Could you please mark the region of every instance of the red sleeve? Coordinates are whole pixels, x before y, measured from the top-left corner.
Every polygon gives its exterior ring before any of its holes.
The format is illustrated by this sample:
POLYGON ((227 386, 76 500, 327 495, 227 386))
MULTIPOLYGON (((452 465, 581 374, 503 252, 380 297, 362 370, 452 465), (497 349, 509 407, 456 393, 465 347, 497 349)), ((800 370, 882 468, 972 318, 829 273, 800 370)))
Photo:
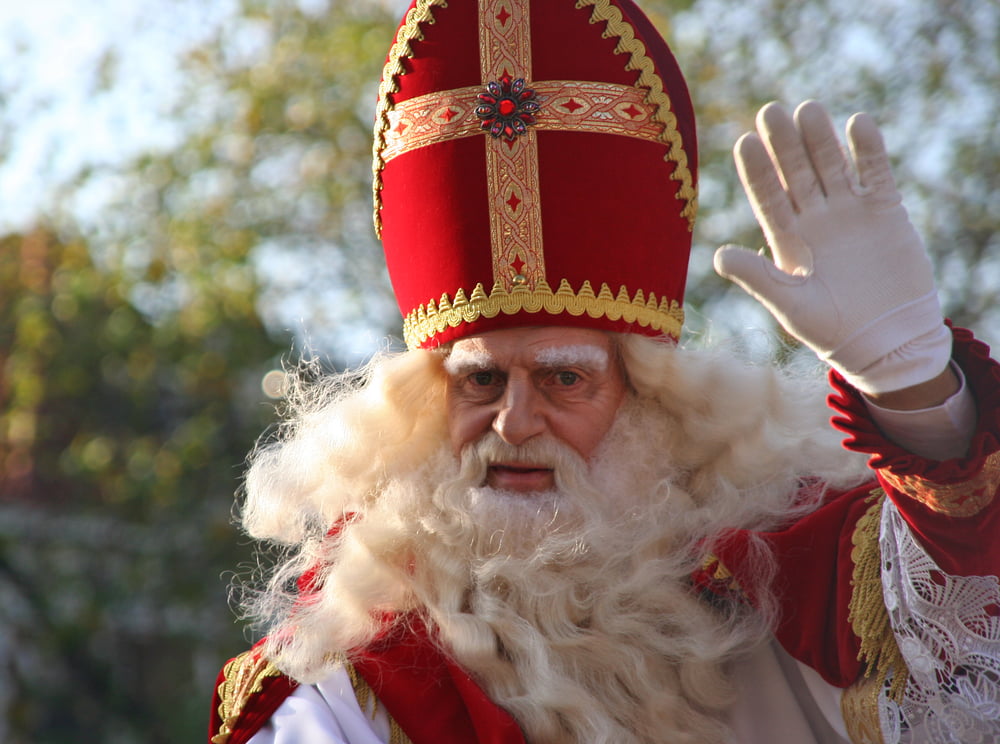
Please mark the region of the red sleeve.
POLYGON ((962 369, 976 401, 978 417, 977 429, 966 457, 944 461, 930 461, 913 454, 887 440, 869 417, 861 395, 833 372, 830 376, 836 392, 830 397, 830 404, 838 414, 833 420, 834 425, 848 435, 845 444, 848 448, 871 455, 870 464, 878 473, 879 480, 909 526, 943 571, 955 575, 1000 575, 1000 500, 996 499, 1000 476, 1000 366, 989 357, 989 348, 964 329, 955 329, 953 357, 962 369))
POLYGON ((977 404, 978 428, 965 458, 936 462, 919 457, 888 441, 871 420, 861 395, 833 372, 830 377, 835 389, 829 403, 836 412, 833 424, 848 435, 845 447, 868 454, 878 481, 848 492, 831 494, 819 509, 783 530, 756 535, 735 531, 716 550, 724 571, 753 600, 753 561, 748 559, 755 541, 763 538, 777 560, 777 575, 773 585, 781 614, 774 634, 792 656, 816 670, 830 683, 843 688, 855 683, 864 665, 858 660, 861 643, 850 620, 860 520, 874 508, 873 493, 879 484, 941 569, 953 575, 1000 575, 1000 505, 995 497, 1000 479, 1000 366, 989 358, 988 346, 975 340, 969 330, 955 329, 954 359, 962 368, 977 404))

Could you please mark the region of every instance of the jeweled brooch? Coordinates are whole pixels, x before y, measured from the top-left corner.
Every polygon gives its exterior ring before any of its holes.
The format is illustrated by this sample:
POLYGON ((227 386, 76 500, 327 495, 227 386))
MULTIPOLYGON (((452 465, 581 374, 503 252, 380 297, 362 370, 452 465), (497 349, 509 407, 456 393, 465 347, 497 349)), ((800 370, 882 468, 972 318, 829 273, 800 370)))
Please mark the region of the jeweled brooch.
POLYGON ((526 88, 524 78, 513 79, 505 73, 500 80, 488 82, 486 91, 477 95, 480 103, 475 110, 475 114, 481 121, 481 128, 487 131, 494 138, 504 137, 509 140, 526 133, 528 126, 535 123, 535 115, 540 108, 534 89, 526 88))

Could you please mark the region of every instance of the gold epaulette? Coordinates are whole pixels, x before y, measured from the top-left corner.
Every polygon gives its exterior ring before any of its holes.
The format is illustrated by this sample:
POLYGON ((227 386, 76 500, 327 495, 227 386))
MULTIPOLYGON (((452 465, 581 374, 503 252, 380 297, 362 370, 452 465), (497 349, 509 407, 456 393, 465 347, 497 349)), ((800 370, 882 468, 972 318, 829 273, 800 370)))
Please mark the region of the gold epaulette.
POLYGON ((222 722, 218 733, 211 738, 212 744, 227 744, 234 726, 252 695, 261 693, 265 679, 282 675, 279 670, 256 650, 252 649, 239 655, 228 662, 223 669, 223 680, 218 686, 219 716, 222 722))

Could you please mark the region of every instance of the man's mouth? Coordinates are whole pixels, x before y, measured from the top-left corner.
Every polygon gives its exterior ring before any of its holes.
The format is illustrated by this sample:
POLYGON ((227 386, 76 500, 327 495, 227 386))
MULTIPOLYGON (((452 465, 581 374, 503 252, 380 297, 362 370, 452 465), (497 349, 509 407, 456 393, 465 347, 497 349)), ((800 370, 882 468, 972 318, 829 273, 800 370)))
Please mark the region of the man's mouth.
POLYGON ((511 463, 495 463, 488 467, 486 479, 489 486, 499 489, 520 492, 530 492, 551 490, 555 485, 553 468, 535 464, 511 463))

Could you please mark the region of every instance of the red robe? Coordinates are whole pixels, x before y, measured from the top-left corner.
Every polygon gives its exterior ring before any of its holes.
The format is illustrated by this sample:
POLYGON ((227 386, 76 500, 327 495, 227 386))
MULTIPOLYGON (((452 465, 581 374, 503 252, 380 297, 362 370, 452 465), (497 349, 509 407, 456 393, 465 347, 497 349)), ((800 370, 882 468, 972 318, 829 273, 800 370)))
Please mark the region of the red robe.
MULTIPOLYGON (((835 391, 828 401, 836 413, 832 423, 847 434, 846 447, 870 454, 877 481, 847 492, 832 494, 819 509, 782 530, 763 534, 778 559, 779 571, 774 584, 782 609, 775 635, 790 656, 816 670, 828 683, 846 689, 864 675, 866 659, 850 610, 857 555, 855 541, 859 526, 871 508, 873 489, 880 487, 942 570, 953 575, 1000 575, 1000 511, 995 496, 1000 478, 1000 366, 989 358, 989 349, 964 329, 955 329, 954 358, 964 372, 980 412, 976 433, 965 458, 939 462, 923 459, 887 441, 869 417, 861 395, 834 373, 830 374, 835 391), (832 574, 815 572, 817 566, 833 566, 832 574)), ((512 716, 491 702, 479 686, 432 642, 420 621, 397 625, 397 629, 363 651, 353 665, 413 744, 524 744, 524 738, 512 716)), ((219 673, 208 740, 217 744, 245 744, 297 686, 260 658, 259 645, 219 673)), ((750 534, 736 530, 718 548, 718 563, 693 579, 697 587, 729 595, 735 587, 751 583, 739 573, 750 534)))

